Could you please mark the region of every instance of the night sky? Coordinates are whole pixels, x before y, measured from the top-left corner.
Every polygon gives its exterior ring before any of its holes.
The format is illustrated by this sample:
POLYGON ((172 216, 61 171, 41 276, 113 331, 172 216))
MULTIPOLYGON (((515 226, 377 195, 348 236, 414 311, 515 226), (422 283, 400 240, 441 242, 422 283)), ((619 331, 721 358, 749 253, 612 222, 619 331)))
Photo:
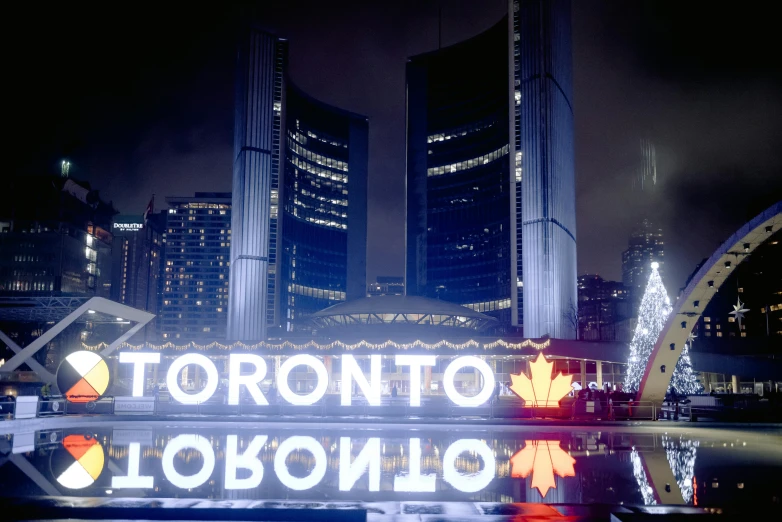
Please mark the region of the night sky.
MULTIPOLYGON (((598 273, 610 279, 621 279, 621 255, 634 222, 645 214, 655 217, 666 233, 666 284, 672 293, 682 286, 695 265, 749 218, 782 197, 782 74, 777 21, 761 3, 733 3, 725 10, 712 2, 576 0, 573 12, 573 37, 579 273, 598 273), (642 138, 652 139, 657 148, 658 184, 645 195, 631 189, 642 138)), ((4 159, 14 173, 54 173, 61 158, 72 160, 71 176, 87 180, 124 214, 141 214, 153 192, 161 209, 166 195, 190 195, 196 191, 230 191, 232 177, 234 26, 240 8, 219 3, 142 3, 80 4, 36 3, 7 12, 4 36, 5 135, 4 159)), ((505 0, 350 2, 271 0, 254 5, 265 27, 290 40, 290 76, 313 97, 370 117, 369 242, 368 276, 403 274, 405 149, 405 57, 438 47, 438 6, 442 6, 442 45, 451 45, 493 26, 507 10, 505 0)), ((465 70, 455 74, 482 74, 465 70)))

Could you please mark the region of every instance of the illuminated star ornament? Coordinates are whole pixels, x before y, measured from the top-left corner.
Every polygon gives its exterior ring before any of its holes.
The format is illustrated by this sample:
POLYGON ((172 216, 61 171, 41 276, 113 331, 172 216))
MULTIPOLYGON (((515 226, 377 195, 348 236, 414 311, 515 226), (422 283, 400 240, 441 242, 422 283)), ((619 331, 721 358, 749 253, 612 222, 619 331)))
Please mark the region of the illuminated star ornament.
POLYGON ((690 332, 686 341, 686 343, 691 347, 694 341, 697 337, 693 332, 690 332))
POLYGON ((744 303, 740 302, 740 298, 737 298, 737 304, 733 306, 734 310, 729 314, 735 316, 737 322, 740 330, 741 330, 741 322, 743 318, 745 313, 750 310, 744 308, 744 303))
POLYGON ((574 465, 576 460, 562 449, 559 441, 541 440, 530 441, 526 440, 524 448, 511 457, 511 477, 527 478, 532 473, 532 482, 531 487, 536 488, 544 499, 549 489, 556 488, 555 474, 561 477, 575 477, 574 465))
POLYGON ((530 364, 531 379, 524 374, 516 375, 511 374, 512 383, 509 389, 524 400, 527 407, 558 407, 560 399, 568 394, 571 390, 572 375, 564 376, 561 372, 552 379, 553 362, 547 362, 541 352, 535 361, 530 364))

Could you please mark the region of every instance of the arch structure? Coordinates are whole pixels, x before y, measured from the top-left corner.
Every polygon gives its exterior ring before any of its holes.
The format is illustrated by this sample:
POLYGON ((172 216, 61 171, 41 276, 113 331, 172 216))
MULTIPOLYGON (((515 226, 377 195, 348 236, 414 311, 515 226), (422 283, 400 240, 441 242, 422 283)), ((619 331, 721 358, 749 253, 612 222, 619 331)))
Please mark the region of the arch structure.
POLYGON ((123 304, 99 297, 92 297, 78 307, 40 336, 23 348, 18 345, 7 335, 0 330, 0 340, 8 346, 15 354, 0 367, 0 373, 11 373, 25 362, 38 376, 42 381, 53 385, 56 381, 55 376, 33 358, 35 354, 70 325, 78 321, 85 314, 101 314, 121 320, 126 320, 136 322, 136 324, 101 351, 101 355, 106 356, 112 353, 151 321, 155 315, 123 304))
POLYGON ((661 406, 665 396, 675 367, 690 333, 710 301, 735 268, 761 244, 782 227, 782 201, 779 201, 744 225, 717 249, 698 271, 674 305, 672 312, 652 351, 641 382, 637 396, 639 401, 650 401, 661 406))

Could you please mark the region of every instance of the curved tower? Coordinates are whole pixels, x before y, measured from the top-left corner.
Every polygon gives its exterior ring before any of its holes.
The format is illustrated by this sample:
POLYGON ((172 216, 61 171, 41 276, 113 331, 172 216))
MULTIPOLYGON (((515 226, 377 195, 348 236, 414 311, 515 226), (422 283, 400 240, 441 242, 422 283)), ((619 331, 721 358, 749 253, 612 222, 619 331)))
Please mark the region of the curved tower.
POLYGON ((577 306, 575 181, 574 166, 570 0, 522 0, 513 2, 516 77, 515 86, 518 137, 515 152, 520 164, 515 176, 517 183, 522 183, 516 210, 516 227, 521 226, 523 278, 523 320, 525 337, 548 336, 565 339, 575 338, 575 324, 571 317, 577 306))
POLYGON ((288 81, 285 94, 285 153, 282 195, 282 226, 279 273, 281 325, 285 331, 297 330, 303 317, 348 299, 357 299, 366 295, 367 178, 368 158, 368 122, 366 117, 315 100, 288 81))
POLYGON ((471 39, 443 49, 409 58, 407 65, 407 179, 406 288, 408 295, 418 295, 450 301, 496 317, 506 326, 511 323, 511 260, 510 233, 508 44, 507 21, 503 19, 493 27, 471 39))

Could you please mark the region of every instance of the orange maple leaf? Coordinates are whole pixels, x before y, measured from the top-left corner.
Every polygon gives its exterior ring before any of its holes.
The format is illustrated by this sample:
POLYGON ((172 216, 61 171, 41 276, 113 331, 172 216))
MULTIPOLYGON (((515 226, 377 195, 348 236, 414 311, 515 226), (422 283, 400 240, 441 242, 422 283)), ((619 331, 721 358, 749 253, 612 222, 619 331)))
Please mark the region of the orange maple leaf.
POLYGON ((553 379, 551 378, 553 366, 553 362, 547 362, 541 352, 535 361, 530 363, 531 373, 531 379, 524 374, 515 375, 511 374, 512 383, 510 389, 525 401, 525 406, 536 407, 555 407, 559 405, 559 400, 571 391, 572 375, 565 376, 561 372, 553 379))
POLYGON ((561 477, 575 477, 574 465, 576 461, 560 447, 559 441, 538 440, 534 441, 526 440, 524 448, 512 456, 510 460, 512 466, 511 477, 518 477, 525 478, 532 474, 532 482, 531 487, 537 488, 544 499, 549 489, 556 488, 555 474, 561 477))

